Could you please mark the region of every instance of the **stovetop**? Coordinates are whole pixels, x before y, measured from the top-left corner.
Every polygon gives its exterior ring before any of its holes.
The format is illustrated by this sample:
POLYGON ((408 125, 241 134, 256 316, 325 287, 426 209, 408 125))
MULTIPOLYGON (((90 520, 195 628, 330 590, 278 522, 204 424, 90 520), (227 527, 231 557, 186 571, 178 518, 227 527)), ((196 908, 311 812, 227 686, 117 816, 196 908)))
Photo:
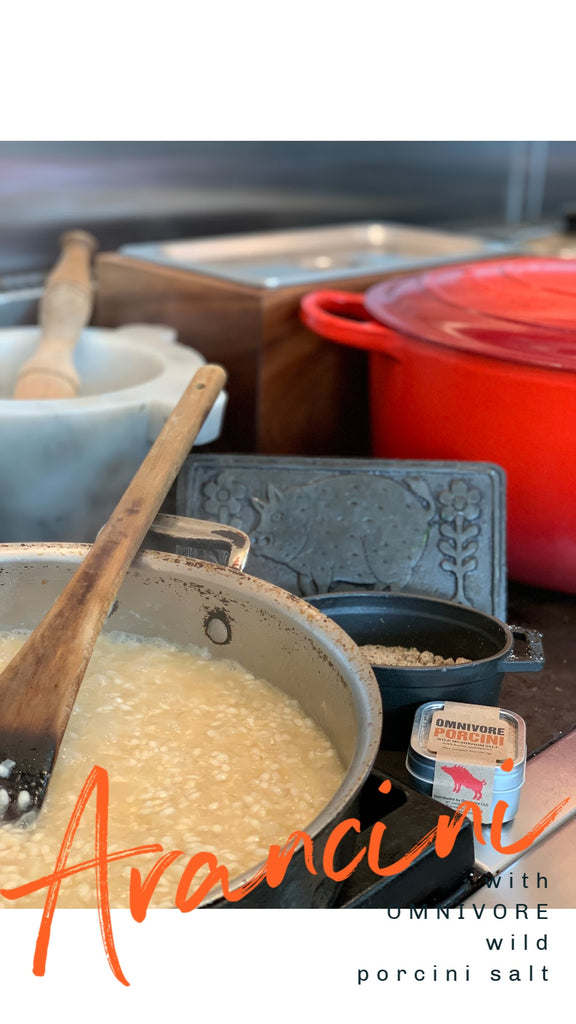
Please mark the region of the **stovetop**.
MULTIPOLYGON (((377 878, 364 859, 339 892, 336 904, 340 908, 469 907, 474 903, 514 905, 520 901, 528 907, 543 903, 551 907, 576 907, 576 879, 572 870, 573 842, 576 837, 576 733, 575 729, 561 739, 551 743, 529 759, 518 811, 513 821, 504 826, 498 840, 501 852, 492 845, 490 826, 483 826, 481 839, 474 836, 471 820, 463 823, 449 856, 440 859, 432 842, 421 850, 409 866, 387 877, 377 878), (543 831, 519 853, 514 850, 552 810, 565 801, 564 805, 543 831)), ((363 830, 358 839, 357 850, 367 845, 374 821, 383 821, 386 827, 380 850, 379 865, 381 869, 396 865, 436 827, 440 815, 453 813, 440 803, 417 792, 410 786, 402 752, 380 751, 374 770, 362 791, 359 815, 363 830), (392 782, 391 793, 383 797, 378 787, 386 777, 392 782)))
POLYGON ((474 843, 471 822, 466 820, 458 833, 450 854, 445 857, 438 857, 433 842, 424 845, 426 838, 437 826, 439 815, 450 813, 446 807, 414 790, 388 773, 375 769, 362 790, 358 817, 363 827, 357 842, 357 852, 370 844, 374 823, 384 821, 385 830, 378 844, 378 869, 394 872, 379 878, 371 869, 365 856, 339 891, 335 906, 341 908, 385 908, 454 906, 471 893, 480 880, 474 864, 474 843), (388 794, 383 795, 379 788, 384 779, 389 779, 393 786, 388 794), (402 864, 413 849, 423 846, 406 867, 402 864))

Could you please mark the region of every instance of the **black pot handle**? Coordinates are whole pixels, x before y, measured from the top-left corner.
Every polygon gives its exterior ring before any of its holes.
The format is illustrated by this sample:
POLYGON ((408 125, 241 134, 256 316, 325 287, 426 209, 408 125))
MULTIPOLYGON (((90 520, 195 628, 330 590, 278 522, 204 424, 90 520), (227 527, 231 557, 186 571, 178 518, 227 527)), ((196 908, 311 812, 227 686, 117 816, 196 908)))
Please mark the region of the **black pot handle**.
POLYGON ((150 546, 154 548, 154 542, 162 545, 161 549, 173 550, 175 545, 178 554, 195 557, 189 550, 196 544, 204 547, 213 557, 219 550, 224 549, 226 553, 226 565, 243 571, 250 549, 250 539, 247 534, 236 528, 223 524, 181 516, 165 514, 158 514, 152 524, 143 546, 150 546))
POLYGON ((525 655, 519 655, 513 646, 511 651, 500 667, 505 671, 538 671, 542 669, 545 663, 542 640, 542 634, 538 631, 522 627, 509 625, 514 641, 518 639, 524 642, 526 646, 526 651, 525 655))

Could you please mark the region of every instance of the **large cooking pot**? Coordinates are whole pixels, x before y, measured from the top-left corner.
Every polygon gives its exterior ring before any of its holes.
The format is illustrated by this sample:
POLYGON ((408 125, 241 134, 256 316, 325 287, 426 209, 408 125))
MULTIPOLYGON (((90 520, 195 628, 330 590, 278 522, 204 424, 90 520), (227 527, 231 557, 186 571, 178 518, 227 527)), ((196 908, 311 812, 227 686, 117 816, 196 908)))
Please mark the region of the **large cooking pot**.
POLYGON ((304 323, 325 338, 370 351, 370 392, 373 452, 377 457, 463 459, 501 464, 507 472, 509 573, 516 580, 576 593, 576 503, 573 498, 573 481, 576 476, 576 262, 519 258, 444 268, 382 281, 363 296, 342 292, 315 292, 305 297, 301 306, 304 323))
MULTIPOLYGON (((314 839, 316 876, 306 869, 301 849, 294 858, 283 884, 277 890, 262 884, 238 906, 314 907, 330 905, 336 892, 337 884, 321 873, 322 848, 335 823, 350 812, 376 758, 381 731, 381 704, 377 685, 371 669, 351 639, 334 623, 302 600, 233 568, 147 550, 140 554, 129 571, 107 623, 108 628, 180 643, 192 643, 208 647, 214 655, 234 659, 258 676, 263 677, 300 702, 305 711, 328 734, 345 768, 345 778, 334 796, 314 821, 297 823, 314 839)), ((0 545, 0 627, 34 627, 67 583, 89 548, 85 545, 32 544, 26 545, 0 545)), ((237 532, 220 528, 220 538, 237 532)), ((252 870, 237 880, 239 884, 249 879, 252 870)))

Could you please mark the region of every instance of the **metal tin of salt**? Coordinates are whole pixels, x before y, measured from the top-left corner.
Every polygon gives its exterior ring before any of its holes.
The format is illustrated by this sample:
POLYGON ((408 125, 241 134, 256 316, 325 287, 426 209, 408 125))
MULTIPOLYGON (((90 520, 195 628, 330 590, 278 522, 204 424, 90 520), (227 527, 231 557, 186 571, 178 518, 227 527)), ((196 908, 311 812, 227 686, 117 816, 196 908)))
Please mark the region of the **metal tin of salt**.
MULTIPOLYGON (((478 705, 455 705, 437 699, 421 705, 415 713, 406 762, 415 789, 455 808, 463 801, 472 800, 481 806, 483 823, 487 824, 491 821, 497 802, 504 801, 508 805, 503 818, 504 822, 512 820, 518 809, 521 788, 525 779, 526 757, 526 732, 524 720, 513 712, 499 708, 488 708, 478 705), (506 752, 494 748, 491 765, 488 757, 484 764, 472 755, 469 760, 458 745, 458 737, 468 738, 455 727, 460 726, 478 733, 478 727, 465 722, 460 723, 454 709, 466 710, 461 717, 474 721, 473 711, 492 713, 501 727, 495 730, 481 726, 483 732, 475 738, 484 739, 489 732, 505 733, 509 746, 506 752), (446 731, 452 734, 453 751, 449 754, 437 752, 431 733, 435 722, 447 723, 455 728, 446 731), (511 770, 505 771, 501 764, 508 759, 512 761, 511 770), (443 719, 438 716, 445 709, 452 720, 443 719), (488 794, 482 805, 483 789, 488 794)), ((493 737, 492 742, 496 744, 499 737, 493 737)))

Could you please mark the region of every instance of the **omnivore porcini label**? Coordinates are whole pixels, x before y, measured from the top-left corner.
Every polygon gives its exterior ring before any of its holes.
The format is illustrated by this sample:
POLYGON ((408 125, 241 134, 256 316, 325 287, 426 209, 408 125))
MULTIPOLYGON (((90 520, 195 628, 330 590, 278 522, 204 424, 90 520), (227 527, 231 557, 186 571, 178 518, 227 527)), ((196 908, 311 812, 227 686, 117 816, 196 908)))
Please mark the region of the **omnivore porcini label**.
POLYGON ((496 765, 510 757, 515 761, 516 755, 516 743, 515 726, 501 716, 500 708, 447 702, 442 709, 436 710, 432 716, 427 745, 429 750, 440 758, 447 759, 457 759, 466 763, 496 765))

